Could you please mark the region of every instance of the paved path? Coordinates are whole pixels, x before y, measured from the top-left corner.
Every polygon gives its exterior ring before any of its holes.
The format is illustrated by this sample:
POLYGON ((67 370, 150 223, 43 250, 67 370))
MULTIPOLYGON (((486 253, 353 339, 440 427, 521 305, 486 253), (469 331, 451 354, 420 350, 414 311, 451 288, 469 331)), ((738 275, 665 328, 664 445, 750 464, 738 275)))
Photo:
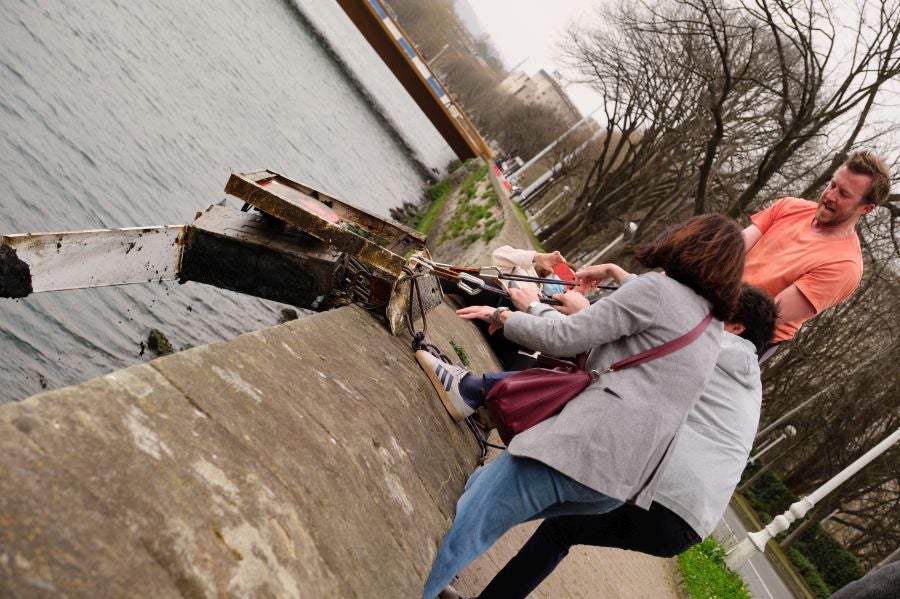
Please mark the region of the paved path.
MULTIPOLYGON (((632 599, 677 599, 681 597, 677 589, 674 574, 677 567, 674 559, 668 560, 616 549, 575 547, 549 578, 531 594, 531 598, 564 599, 572 598, 597 599, 611 598, 632 599)), ((475 596, 480 591, 525 542, 537 524, 531 523, 513 528, 493 548, 462 572, 457 588, 462 592, 475 596)))

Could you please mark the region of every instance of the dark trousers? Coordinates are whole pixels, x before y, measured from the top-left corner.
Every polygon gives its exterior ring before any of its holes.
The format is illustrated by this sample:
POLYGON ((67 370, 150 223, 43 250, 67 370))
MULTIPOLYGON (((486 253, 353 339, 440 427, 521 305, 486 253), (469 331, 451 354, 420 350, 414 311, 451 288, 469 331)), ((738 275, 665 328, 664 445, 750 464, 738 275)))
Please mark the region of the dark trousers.
MULTIPOLYGON (((522 370, 533 367, 536 359, 527 355, 519 354, 523 347, 505 338, 501 329, 492 334, 488 334, 489 324, 479 320, 473 321, 486 338, 490 346, 505 370, 522 370)), ((502 306, 515 309, 510 300, 505 297, 485 291, 473 296, 464 293, 453 284, 447 281, 441 280, 441 285, 445 294, 456 294, 464 306, 483 305, 494 307, 502 306)), ((496 281, 485 278, 485 282, 492 286, 496 286, 496 281)))
POLYGON ((556 567, 568 553, 571 545, 586 545, 627 549, 661 557, 673 557, 701 541, 696 532, 678 516, 663 506, 653 503, 649 511, 627 504, 605 514, 552 517, 545 520, 522 548, 493 579, 480 595, 479 599, 507 599, 524 598, 536 588, 556 567))

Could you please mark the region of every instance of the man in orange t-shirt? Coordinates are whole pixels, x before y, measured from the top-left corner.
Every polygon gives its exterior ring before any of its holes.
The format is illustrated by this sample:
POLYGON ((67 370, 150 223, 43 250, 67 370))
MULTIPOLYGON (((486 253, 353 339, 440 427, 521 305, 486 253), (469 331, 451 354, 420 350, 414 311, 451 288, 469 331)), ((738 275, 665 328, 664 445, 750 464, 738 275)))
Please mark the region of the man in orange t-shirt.
POLYGON ((855 228, 858 219, 886 200, 890 191, 890 172, 883 160, 873 153, 865 150, 853 153, 837 171, 817 202, 790 197, 783 198, 751 217, 752 224, 743 231, 747 252, 745 265, 744 280, 769 292, 779 305, 780 313, 772 344, 791 339, 803 323, 823 310, 847 299, 859 284, 863 269, 860 247, 855 228))

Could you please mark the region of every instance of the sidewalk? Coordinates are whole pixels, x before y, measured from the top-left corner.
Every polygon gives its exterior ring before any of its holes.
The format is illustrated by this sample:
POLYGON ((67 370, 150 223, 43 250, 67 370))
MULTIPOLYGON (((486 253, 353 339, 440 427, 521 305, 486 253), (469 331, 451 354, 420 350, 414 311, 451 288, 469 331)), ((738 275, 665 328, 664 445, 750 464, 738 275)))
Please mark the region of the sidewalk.
MULTIPOLYGON (((575 547, 556 570, 530 597, 561 599, 575 598, 594 599, 604 598, 641 599, 676 599, 680 597, 674 575, 677 567, 674 559, 664 559, 616 549, 575 547)), ((480 591, 525 542, 538 523, 529 523, 515 528, 509 532, 484 555, 462 572, 458 586, 459 592, 476 596, 480 591)))
MULTIPOLYGON (((626 599, 680 599, 675 576, 677 566, 674 559, 663 559, 616 549, 575 547, 557 569, 530 597, 561 599, 577 598, 592 599, 619 598, 626 599)), ((511 530, 487 552, 461 573, 457 588, 462 593, 476 596, 526 541, 539 523, 527 523, 511 530)), ((501 201, 505 225, 488 248, 478 242, 460 257, 455 247, 453 256, 458 264, 469 265, 490 264, 490 249, 504 245, 532 248, 530 235, 524 230, 506 191, 496 180, 491 170, 490 176, 501 201)), ((438 219, 437 229, 451 216, 456 203, 452 202, 445 208, 445 215, 438 219)), ((436 259, 446 258, 450 251, 443 252, 438 248, 436 259)))

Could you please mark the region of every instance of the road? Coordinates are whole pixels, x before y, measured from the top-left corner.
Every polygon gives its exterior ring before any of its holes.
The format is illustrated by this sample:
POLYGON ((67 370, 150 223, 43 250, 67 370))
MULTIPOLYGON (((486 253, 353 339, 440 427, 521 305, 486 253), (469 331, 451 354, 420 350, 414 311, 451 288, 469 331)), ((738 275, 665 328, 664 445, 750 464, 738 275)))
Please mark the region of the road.
MULTIPOLYGON (((738 573, 744 581, 753 599, 790 599, 796 596, 781 578, 765 554, 758 553, 738 569, 738 573)), ((724 518, 713 533, 726 551, 746 537, 748 532, 730 504, 724 518)))

